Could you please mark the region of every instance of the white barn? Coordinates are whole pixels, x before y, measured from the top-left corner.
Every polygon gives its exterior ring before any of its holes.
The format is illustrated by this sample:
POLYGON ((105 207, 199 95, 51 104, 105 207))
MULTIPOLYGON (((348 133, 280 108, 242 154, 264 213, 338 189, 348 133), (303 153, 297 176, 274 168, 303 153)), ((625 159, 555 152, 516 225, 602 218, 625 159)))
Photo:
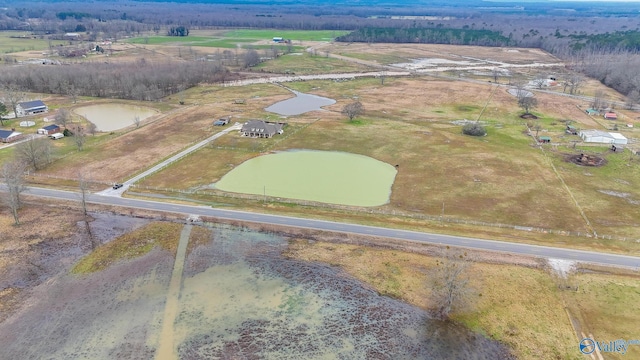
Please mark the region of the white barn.
POLYGON ((613 144, 624 145, 628 143, 628 139, 619 133, 611 132, 606 132, 598 130, 583 130, 578 134, 583 140, 585 142, 596 143, 613 144))

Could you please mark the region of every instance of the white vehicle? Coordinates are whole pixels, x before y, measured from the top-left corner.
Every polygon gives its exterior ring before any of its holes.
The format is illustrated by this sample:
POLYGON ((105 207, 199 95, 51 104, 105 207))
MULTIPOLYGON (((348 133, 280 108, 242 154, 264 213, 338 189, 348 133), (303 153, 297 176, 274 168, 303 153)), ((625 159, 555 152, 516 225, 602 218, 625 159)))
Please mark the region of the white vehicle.
POLYGON ((60 133, 55 133, 49 136, 52 140, 55 140, 60 139, 64 137, 64 134, 60 133))

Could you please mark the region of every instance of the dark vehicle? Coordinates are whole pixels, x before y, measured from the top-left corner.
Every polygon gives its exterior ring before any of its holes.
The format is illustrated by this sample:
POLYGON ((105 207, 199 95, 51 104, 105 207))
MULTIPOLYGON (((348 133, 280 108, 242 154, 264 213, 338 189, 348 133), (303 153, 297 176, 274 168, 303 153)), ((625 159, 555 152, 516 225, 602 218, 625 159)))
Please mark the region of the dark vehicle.
POLYGON ((123 184, 114 184, 113 187, 114 190, 116 190, 123 187, 123 184))

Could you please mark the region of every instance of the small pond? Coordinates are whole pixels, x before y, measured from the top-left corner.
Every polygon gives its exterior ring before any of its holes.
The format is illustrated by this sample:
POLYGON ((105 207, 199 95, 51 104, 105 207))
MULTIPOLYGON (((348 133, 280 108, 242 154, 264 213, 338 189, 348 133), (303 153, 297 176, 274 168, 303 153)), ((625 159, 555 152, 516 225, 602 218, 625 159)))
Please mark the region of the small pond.
POLYGON ((244 162, 221 178, 214 186, 218 189, 225 191, 269 196, 355 206, 378 206, 389 202, 391 190, 397 171, 393 166, 367 156, 341 152, 302 150, 295 150, 259 156, 244 162))
POLYGON ((274 104, 264 109, 267 111, 279 114, 285 116, 299 115, 311 111, 323 110, 322 106, 332 105, 337 102, 335 100, 315 95, 302 93, 294 90, 288 89, 297 96, 274 104))
POLYGON ((134 125, 134 120, 137 116, 141 121, 151 116, 155 115, 157 111, 153 109, 145 107, 118 103, 111 103, 109 104, 102 104, 85 106, 74 109, 75 113, 84 117, 89 121, 96 125, 97 129, 104 132, 117 130, 134 125))

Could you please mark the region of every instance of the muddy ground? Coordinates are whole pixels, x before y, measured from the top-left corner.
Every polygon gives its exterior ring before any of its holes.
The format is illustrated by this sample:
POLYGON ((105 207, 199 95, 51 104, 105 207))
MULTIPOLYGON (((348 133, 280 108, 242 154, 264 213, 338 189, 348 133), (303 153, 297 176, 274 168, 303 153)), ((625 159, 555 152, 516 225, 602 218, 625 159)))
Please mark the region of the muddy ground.
MULTIPOLYGON (((328 265, 284 258, 281 254, 288 246, 287 238, 274 233, 265 233, 224 225, 213 225, 203 238, 185 248, 184 270, 179 273, 177 298, 169 332, 162 331, 170 310, 171 284, 176 276, 174 264, 180 255, 158 248, 138 258, 119 262, 100 272, 78 275, 68 272, 79 259, 92 250, 85 224, 75 212, 67 209, 67 218, 59 217, 60 238, 46 230, 26 241, 20 233, 36 231, 38 227, 4 227, 10 230, 3 233, 0 287, 14 306, 3 306, 0 321, 0 359, 65 359, 76 358, 105 359, 124 358, 131 359, 290 358, 440 358, 447 357, 487 359, 511 358, 504 346, 452 324, 435 322, 421 309, 379 294, 339 269, 328 265)), ((103 244, 152 220, 101 212, 91 214, 91 228, 95 243, 103 244)), ((65 209, 44 207, 44 214, 52 219, 65 209)), ((23 218, 25 223, 37 224, 38 210, 23 218)))

